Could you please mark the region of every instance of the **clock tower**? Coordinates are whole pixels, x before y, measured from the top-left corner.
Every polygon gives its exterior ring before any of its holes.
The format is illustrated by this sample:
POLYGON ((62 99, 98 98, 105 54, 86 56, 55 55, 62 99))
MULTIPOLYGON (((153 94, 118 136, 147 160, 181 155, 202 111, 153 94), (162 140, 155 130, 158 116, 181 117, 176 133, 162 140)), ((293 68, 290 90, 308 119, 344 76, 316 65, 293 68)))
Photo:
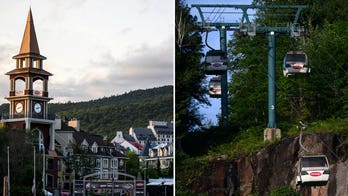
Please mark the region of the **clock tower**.
POLYGON ((20 128, 30 130, 39 129, 42 140, 42 145, 47 150, 54 150, 54 132, 53 128, 54 120, 54 115, 50 116, 48 113, 47 103, 52 99, 48 95, 48 84, 49 76, 53 75, 43 69, 43 61, 47 59, 39 53, 40 52, 36 36, 31 9, 29 9, 26 25, 19 53, 12 58, 16 61, 16 68, 6 73, 9 77, 10 81, 10 87, 9 96, 5 98, 10 102, 9 115, 4 118, 3 122, 5 122, 7 126, 20 128))

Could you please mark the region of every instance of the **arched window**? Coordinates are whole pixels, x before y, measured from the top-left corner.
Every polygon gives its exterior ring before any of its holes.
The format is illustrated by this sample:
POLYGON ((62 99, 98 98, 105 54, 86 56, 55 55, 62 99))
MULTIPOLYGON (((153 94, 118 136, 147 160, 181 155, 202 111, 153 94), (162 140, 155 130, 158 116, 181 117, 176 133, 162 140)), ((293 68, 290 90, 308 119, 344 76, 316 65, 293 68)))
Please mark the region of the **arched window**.
POLYGON ((36 96, 42 96, 43 94, 43 81, 40 79, 36 79, 33 83, 33 94, 36 96))
POLYGON ((40 152, 44 152, 44 137, 40 129, 36 128, 32 130, 32 137, 33 145, 37 146, 37 150, 40 152))
POLYGON ((15 95, 18 96, 24 95, 25 85, 25 80, 22 78, 17 78, 15 81, 15 95))

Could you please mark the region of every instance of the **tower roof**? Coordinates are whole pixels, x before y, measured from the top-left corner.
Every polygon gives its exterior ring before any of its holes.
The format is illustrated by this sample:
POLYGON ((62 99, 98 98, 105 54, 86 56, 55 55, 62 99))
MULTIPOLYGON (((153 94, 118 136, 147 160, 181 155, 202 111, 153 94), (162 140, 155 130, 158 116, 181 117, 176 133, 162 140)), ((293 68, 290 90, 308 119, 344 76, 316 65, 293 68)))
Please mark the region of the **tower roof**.
POLYGON ((32 15, 31 8, 30 8, 28 13, 26 26, 25 29, 22 41, 20 50, 18 55, 17 55, 12 58, 19 58, 23 57, 30 56, 36 57, 42 59, 46 59, 46 57, 40 55, 40 53, 37 39, 32 15))

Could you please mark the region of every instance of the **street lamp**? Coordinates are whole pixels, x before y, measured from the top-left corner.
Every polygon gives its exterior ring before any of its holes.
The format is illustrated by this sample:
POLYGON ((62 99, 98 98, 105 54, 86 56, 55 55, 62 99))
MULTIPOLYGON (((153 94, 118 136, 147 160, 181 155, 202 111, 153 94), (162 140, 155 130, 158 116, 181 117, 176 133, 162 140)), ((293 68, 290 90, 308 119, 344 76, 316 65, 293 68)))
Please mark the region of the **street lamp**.
POLYGON ((143 167, 140 168, 143 170, 144 174, 144 196, 146 196, 147 195, 146 190, 147 181, 146 172, 147 168, 148 170, 147 166, 147 163, 144 159, 144 163, 143 167))
POLYGON ((34 196, 36 196, 36 153, 35 144, 33 147, 33 151, 34 159, 33 157, 34 161, 34 173, 33 186, 32 191, 34 196))
POLYGON ((11 147, 7 146, 7 155, 8 165, 7 163, 8 167, 7 169, 8 169, 7 173, 8 171, 7 184, 8 191, 7 194, 8 192, 7 196, 10 196, 10 171, 9 156, 9 148, 11 147))

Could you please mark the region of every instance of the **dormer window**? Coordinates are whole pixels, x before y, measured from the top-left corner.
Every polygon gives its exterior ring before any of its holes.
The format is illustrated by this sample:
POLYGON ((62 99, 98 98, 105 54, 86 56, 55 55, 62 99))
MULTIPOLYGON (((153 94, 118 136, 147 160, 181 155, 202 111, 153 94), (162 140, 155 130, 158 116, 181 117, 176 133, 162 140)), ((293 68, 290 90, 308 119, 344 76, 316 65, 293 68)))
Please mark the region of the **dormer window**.
POLYGON ((82 143, 81 147, 84 152, 87 152, 88 148, 88 146, 83 144, 82 143))
POLYGON ((94 142, 92 146, 92 152, 94 153, 98 153, 98 145, 94 142))
POLYGON ((97 153, 98 149, 98 148, 94 146, 93 148, 92 146, 92 151, 93 153, 97 153))

